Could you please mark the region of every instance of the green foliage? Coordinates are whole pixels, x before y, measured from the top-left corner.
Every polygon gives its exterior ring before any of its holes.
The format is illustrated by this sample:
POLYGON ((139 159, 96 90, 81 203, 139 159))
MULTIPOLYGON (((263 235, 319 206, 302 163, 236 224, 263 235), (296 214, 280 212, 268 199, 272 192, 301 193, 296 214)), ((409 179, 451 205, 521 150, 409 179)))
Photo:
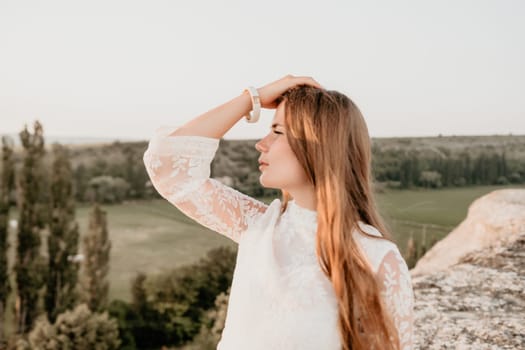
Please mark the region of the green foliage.
POLYGON ((441 177, 442 177, 440 173, 435 171, 422 171, 419 179, 419 183, 424 187, 429 188, 438 188, 442 186, 441 177))
POLYGON ((49 211, 43 198, 44 188, 42 158, 45 152, 44 145, 43 130, 41 124, 37 121, 34 126, 34 134, 30 134, 26 128, 19 134, 24 150, 24 157, 20 183, 20 204, 18 225, 17 250, 15 265, 18 298, 15 311, 16 315, 16 325, 18 333, 24 333, 31 328, 35 319, 39 312, 38 304, 39 292, 45 283, 47 262, 40 255, 40 249, 41 241, 40 232, 46 226, 49 211))
POLYGON ((88 231, 83 238, 83 243, 84 259, 82 285, 84 293, 84 299, 91 310, 96 311, 101 310, 107 306, 109 285, 107 277, 109 266, 111 243, 108 236, 106 212, 101 209, 98 203, 95 203, 90 214, 89 226, 88 231))
MULTIPOLYGON (((521 183, 524 182, 525 176, 523 176, 518 172, 512 172, 509 176, 509 182, 515 184, 521 183)), ((524 173, 525 175, 525 172, 524 173)))
POLYGON ((92 349, 109 350, 118 349, 120 344, 117 322, 109 317, 107 313, 92 313, 85 303, 77 306, 74 310, 60 314, 54 324, 50 324, 45 316, 38 319, 33 330, 29 333, 29 342, 19 341, 19 348, 31 350, 43 350, 92 349))
POLYGON ((417 184, 417 180, 420 175, 420 167, 419 160, 416 155, 412 154, 412 155, 404 157, 401 162, 400 167, 400 176, 399 176, 402 188, 409 188, 417 184))
POLYGON ((129 183, 120 177, 113 177, 104 175, 95 177, 89 180, 88 185, 88 189, 86 193, 86 198, 90 200, 102 203, 119 203, 126 198, 130 187, 129 183))
POLYGON ((78 225, 75 221, 75 206, 73 192, 72 172, 68 149, 56 143, 53 148, 54 160, 52 165, 51 198, 52 215, 49 226, 50 232, 48 239, 49 272, 45 297, 45 308, 52 323, 56 320, 57 315, 74 306, 78 298, 76 289, 79 266, 73 259, 78 253, 79 230, 78 225))
POLYGON ((142 159, 144 151, 143 150, 128 144, 123 148, 122 152, 125 157, 124 167, 125 171, 123 177, 129 185, 129 189, 127 197, 132 198, 144 198, 146 194, 146 189, 145 185, 149 179, 149 177, 144 169, 145 169, 142 159))
POLYGON ((477 152, 474 156, 467 152, 455 153, 441 147, 436 154, 427 154, 413 150, 408 151, 404 149, 383 151, 378 147, 373 147, 373 173, 377 180, 388 184, 398 180, 401 188, 410 188, 416 186, 435 188, 444 187, 472 185, 492 185, 496 184, 503 185, 511 182, 519 184, 522 180, 522 171, 525 175, 525 161, 514 159, 509 161, 504 150, 501 154, 493 151, 485 151, 477 152))
POLYGON ((141 313, 136 311, 130 304, 120 300, 113 300, 109 305, 107 311, 111 317, 117 321, 119 336, 121 341, 120 350, 133 350, 137 349, 136 344, 134 333, 135 331, 140 339, 141 329, 145 328, 145 323, 141 313))
MULTIPOLYGON (((441 174, 443 187, 496 184, 502 175, 511 183, 525 183, 525 136, 504 135, 506 136, 494 136, 399 138, 373 138, 372 150, 373 154, 372 163, 374 176, 377 181, 387 183, 388 188, 398 183, 401 188, 425 186, 419 183, 421 171, 434 171, 441 174)), ((72 156, 76 200, 89 203, 98 193, 100 203, 118 203, 125 199, 162 198, 151 186, 142 159, 148 142, 117 142, 110 144, 79 146, 73 147, 72 156), (92 186, 98 186, 98 191, 92 186)), ((265 188, 260 185, 257 159, 260 154, 255 148, 255 140, 227 140, 221 139, 218 151, 211 165, 211 177, 215 178, 232 177, 232 187, 251 196, 274 197, 281 195, 277 189, 265 188)))
POLYGON ((224 328, 229 299, 230 289, 219 294, 216 298, 214 308, 207 311, 202 323, 200 330, 191 343, 180 348, 179 350, 215 350, 220 339, 224 328))
POLYGON ((260 173, 258 169, 258 158, 260 154, 255 148, 255 142, 251 140, 221 140, 219 148, 215 157, 211 165, 211 177, 218 178, 227 176, 232 178, 233 182, 230 186, 246 194, 256 197, 268 197, 280 195, 280 191, 276 189, 266 188, 262 187, 259 181, 260 173))
POLYGON ((10 195, 15 186, 13 151, 13 139, 6 137, 2 137, 2 170, 0 182, 0 279, 2 282, 0 285, 0 326, 0 349, 4 340, 4 328, 7 299, 12 289, 9 279, 8 262, 8 251, 10 246, 8 241, 9 225, 9 215, 11 204, 10 195))
POLYGON ((169 308, 172 302, 184 305, 184 309, 186 305, 195 306, 201 309, 208 309, 213 306, 216 296, 221 292, 226 290, 231 284, 235 262, 235 253, 229 248, 223 247, 219 247, 208 252, 207 256, 195 264, 191 265, 182 266, 167 273, 151 276, 145 281, 144 286, 147 297, 147 302, 152 304, 158 311, 162 313, 169 308))
POLYGON ((189 341, 200 331, 203 320, 207 320, 206 311, 214 307, 217 296, 221 293, 227 291, 231 284, 235 262, 235 252, 225 247, 221 247, 209 251, 206 257, 191 265, 185 265, 168 272, 147 277, 143 274, 138 274, 132 284, 133 301, 131 306, 119 301, 111 304, 109 309, 112 316, 119 319, 119 327, 121 334, 125 334, 127 338, 125 345, 131 349, 134 346, 141 349, 156 349, 164 345, 180 345, 189 341))
POLYGON ((507 185, 509 184, 509 180, 505 176, 501 176, 497 178, 496 184, 501 185, 507 185))

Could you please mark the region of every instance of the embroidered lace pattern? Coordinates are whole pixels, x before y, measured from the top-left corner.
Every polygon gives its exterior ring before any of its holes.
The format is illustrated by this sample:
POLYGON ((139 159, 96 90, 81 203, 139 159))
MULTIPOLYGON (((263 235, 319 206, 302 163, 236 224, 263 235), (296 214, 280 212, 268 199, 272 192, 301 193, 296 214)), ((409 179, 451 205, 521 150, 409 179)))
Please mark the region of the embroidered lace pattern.
POLYGON ((143 158, 146 168, 152 184, 159 194, 175 206, 186 215, 208 228, 226 236, 238 243, 241 235, 253 220, 265 212, 267 205, 223 184, 217 180, 210 178, 210 165, 219 144, 219 139, 194 136, 168 136, 177 128, 162 127, 156 130, 156 136, 151 140, 143 158))
MULTIPOLYGON (((144 162, 152 184, 159 194, 186 215, 206 227, 231 239, 239 244, 239 248, 224 330, 217 350, 246 349, 329 349, 340 350, 341 346, 337 329, 337 304, 330 282, 321 270, 315 253, 315 238, 317 223, 317 212, 299 206, 293 201, 289 202, 285 213, 280 214, 281 201, 277 198, 269 205, 248 196, 210 177, 210 166, 219 144, 219 139, 196 136, 169 136, 177 128, 171 127, 160 127, 152 138, 144 155, 144 162)), ((403 350, 412 350, 413 338, 413 294, 410 276, 407 266, 395 244, 386 240, 367 237, 355 230, 354 236, 368 260, 381 283, 381 294, 398 330, 403 350)), ((372 235, 381 235, 374 227, 360 223, 362 229, 372 235)))

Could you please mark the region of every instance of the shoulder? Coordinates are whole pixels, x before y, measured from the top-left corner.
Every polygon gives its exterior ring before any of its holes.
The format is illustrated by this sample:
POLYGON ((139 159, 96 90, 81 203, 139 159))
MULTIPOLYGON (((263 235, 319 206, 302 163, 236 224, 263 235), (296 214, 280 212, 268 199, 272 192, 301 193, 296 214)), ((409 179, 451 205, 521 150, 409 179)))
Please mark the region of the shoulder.
MULTIPOLYGON (((389 240, 367 236, 358 230, 354 230, 353 235, 354 239, 368 259, 374 271, 377 272, 380 264, 383 259, 390 251, 394 251, 396 254, 400 254, 397 245, 389 240)), ((382 237, 383 235, 378 229, 373 226, 360 222, 359 223, 361 230, 370 235, 378 237, 382 237)))
POLYGON ((267 211, 268 212, 273 214, 278 213, 280 213, 282 204, 281 200, 278 198, 276 198, 272 200, 268 206, 267 211))
POLYGON ((258 226, 267 227, 271 223, 277 220, 280 214, 281 206, 281 200, 278 198, 274 198, 268 205, 266 209, 263 213, 252 218, 248 226, 255 226, 260 227, 258 226))

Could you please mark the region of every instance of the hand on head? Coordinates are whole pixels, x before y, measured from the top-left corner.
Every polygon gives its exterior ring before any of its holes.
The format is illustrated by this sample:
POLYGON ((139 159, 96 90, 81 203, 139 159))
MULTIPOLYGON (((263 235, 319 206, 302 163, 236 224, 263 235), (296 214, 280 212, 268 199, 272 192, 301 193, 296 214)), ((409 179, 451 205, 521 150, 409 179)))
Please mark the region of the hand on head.
POLYGON ((259 94, 262 108, 273 109, 277 107, 276 101, 284 92, 293 87, 300 85, 307 85, 315 87, 321 89, 323 88, 317 81, 310 77, 297 77, 292 75, 288 75, 278 80, 273 82, 272 82, 262 87, 257 89, 259 94))

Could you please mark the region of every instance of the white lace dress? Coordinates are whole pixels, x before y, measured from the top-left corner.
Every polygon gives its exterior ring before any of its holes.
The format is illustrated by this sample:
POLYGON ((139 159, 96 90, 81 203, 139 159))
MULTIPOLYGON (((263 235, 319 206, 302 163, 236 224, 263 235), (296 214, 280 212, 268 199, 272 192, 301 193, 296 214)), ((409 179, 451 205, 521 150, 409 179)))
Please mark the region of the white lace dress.
MULTIPOLYGON (((197 136, 168 136, 177 128, 173 127, 160 127, 150 141, 144 156, 144 162, 153 186, 167 200, 192 219, 238 243, 238 251, 224 329, 217 350, 258 349, 341 350, 341 344, 337 324, 337 305, 331 283, 321 270, 315 254, 316 212, 299 206, 292 200, 283 214, 279 214, 281 203, 280 199, 275 199, 268 205, 225 185, 210 177, 210 164, 219 146, 219 139, 197 136)), ((367 237, 356 231, 354 236, 368 259, 374 271, 382 282, 382 294, 395 321, 404 350, 412 349, 413 339, 413 293, 409 271, 396 245, 388 241, 367 237)), ((381 235, 374 227, 360 223, 362 228, 373 235, 381 235)))

